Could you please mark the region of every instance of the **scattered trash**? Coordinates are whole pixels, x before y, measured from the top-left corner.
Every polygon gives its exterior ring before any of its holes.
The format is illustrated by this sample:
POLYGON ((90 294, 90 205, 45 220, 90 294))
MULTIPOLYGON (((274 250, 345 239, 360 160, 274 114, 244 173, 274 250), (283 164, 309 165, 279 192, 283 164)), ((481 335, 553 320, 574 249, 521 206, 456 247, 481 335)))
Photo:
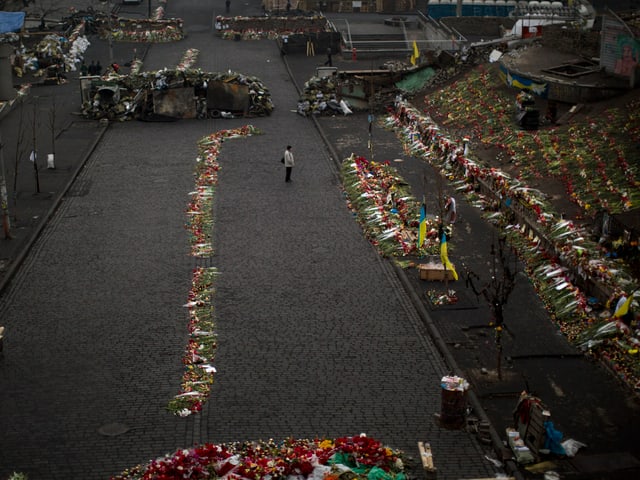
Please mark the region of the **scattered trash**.
POLYGON ((588 446, 583 443, 573 439, 567 439, 560 444, 564 449, 565 452, 568 457, 574 457, 577 452, 581 448, 588 446))
POLYGON ((502 462, 499 461, 499 460, 492 458, 487 455, 485 455, 484 458, 488 460, 490 462, 497 468, 502 468, 503 466, 502 462))

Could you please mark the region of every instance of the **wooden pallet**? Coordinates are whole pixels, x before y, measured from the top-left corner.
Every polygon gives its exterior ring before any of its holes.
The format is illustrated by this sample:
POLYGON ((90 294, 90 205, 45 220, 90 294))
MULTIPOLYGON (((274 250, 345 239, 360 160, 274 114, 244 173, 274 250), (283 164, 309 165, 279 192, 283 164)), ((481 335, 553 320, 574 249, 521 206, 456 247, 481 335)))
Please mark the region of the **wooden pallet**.
POLYGON ((424 469, 426 474, 425 478, 428 480, 437 480, 437 470, 434 465, 430 444, 423 442, 418 442, 418 446, 422 463, 424 469))

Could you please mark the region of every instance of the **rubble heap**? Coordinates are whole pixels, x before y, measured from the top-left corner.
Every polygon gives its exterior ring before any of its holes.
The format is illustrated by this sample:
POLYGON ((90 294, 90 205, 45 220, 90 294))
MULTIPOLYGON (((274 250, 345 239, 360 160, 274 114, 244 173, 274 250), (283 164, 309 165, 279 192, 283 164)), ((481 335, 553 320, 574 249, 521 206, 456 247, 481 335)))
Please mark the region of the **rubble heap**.
POLYGON ((154 111, 154 92, 192 88, 197 118, 217 117, 230 118, 235 114, 228 112, 211 111, 207 106, 207 88, 210 83, 219 82, 229 85, 246 86, 248 94, 248 106, 246 111, 241 114, 245 116, 269 116, 274 108, 269 91, 258 78, 234 72, 215 73, 181 67, 175 69, 165 69, 153 72, 133 73, 126 75, 121 75, 111 72, 101 77, 95 77, 91 82, 91 86, 87 101, 83 102, 82 112, 85 117, 96 119, 106 118, 124 121, 134 118, 143 119, 150 117, 154 111))

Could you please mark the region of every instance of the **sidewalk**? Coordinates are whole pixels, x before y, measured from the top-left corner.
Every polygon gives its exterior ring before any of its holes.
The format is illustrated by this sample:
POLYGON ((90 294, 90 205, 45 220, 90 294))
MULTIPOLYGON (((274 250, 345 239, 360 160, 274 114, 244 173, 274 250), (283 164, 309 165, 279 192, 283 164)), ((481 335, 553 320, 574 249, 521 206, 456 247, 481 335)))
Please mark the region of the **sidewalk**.
MULTIPOLYGON (((629 479, 639 473, 640 446, 636 440, 640 419, 638 401, 607 373, 572 349, 550 323, 543 306, 522 273, 505 311, 510 334, 504 336, 503 381, 482 372, 495 369, 496 357, 487 307, 459 282, 455 286, 464 300, 463 308, 432 308, 423 295, 432 283, 419 280, 417 270, 397 270, 362 246, 358 229, 336 200, 335 177, 340 161, 353 153, 369 157, 367 115, 305 119, 296 115, 292 88, 281 81, 271 87, 279 102, 274 117, 254 120, 266 133, 261 139, 227 141, 223 150, 224 190, 217 213, 225 232, 217 232, 221 251, 216 259, 224 273, 218 315, 229 322, 221 326, 220 381, 205 413, 184 423, 166 419, 160 405, 150 404, 149 392, 170 391, 183 340, 174 302, 180 302, 184 279, 179 217, 160 221, 148 232, 162 254, 141 264, 124 251, 136 248, 140 227, 114 218, 141 199, 115 187, 143 179, 147 195, 163 194, 172 207, 182 204, 187 182, 180 175, 189 169, 171 155, 189 155, 189 147, 198 135, 247 121, 184 121, 169 125, 103 125, 76 117, 80 98, 72 75, 67 85, 39 88, 41 118, 38 134, 38 152, 47 152, 46 107, 52 96, 61 97, 55 171, 39 163, 40 194, 34 191, 33 166, 23 157, 19 160, 17 208, 13 211, 12 240, 0 239, 0 295, 11 292, 12 316, 21 305, 31 325, 19 325, 3 368, 6 382, 18 388, 17 399, 37 394, 52 423, 38 424, 42 412, 21 409, 19 399, 10 403, 22 414, 10 434, 29 432, 39 441, 19 448, 25 451, 52 448, 56 472, 90 467, 64 465, 71 449, 87 465, 78 442, 122 463, 142 454, 159 455, 185 445, 170 444, 193 435, 194 441, 242 441, 257 436, 303 432, 310 436, 341 431, 355 424, 415 449, 413 436, 434 443, 435 463, 443 478, 469 478, 492 471, 467 433, 440 431, 431 420, 438 409, 438 384, 430 383, 442 367, 470 379, 477 415, 487 414, 494 428, 494 443, 500 444, 521 390, 540 396, 550 409, 555 426, 566 435, 588 445, 566 469, 582 471, 583 478, 619 478, 622 468, 629 479), (135 262, 138 292, 120 290, 128 269, 77 245, 78 239, 98 232, 105 235, 104 245, 121 240, 122 251, 109 250, 116 262, 135 262), (295 202, 289 192, 274 186, 280 145, 294 137, 301 167, 294 172, 295 202), (51 227, 64 241, 58 262, 53 238, 42 272, 28 252, 61 205, 71 209, 51 227), (72 401, 80 383, 83 390, 109 391, 102 383, 118 390, 117 400, 99 399, 99 412, 74 411, 72 401), (18 339, 32 339, 38 362, 52 361, 50 385, 31 368, 21 369, 12 354, 32 352, 32 345, 18 345, 18 339), (106 440, 95 434, 96 423, 115 419, 141 425, 141 432, 106 440), (118 302, 141 303, 149 298, 157 302, 139 314, 149 323, 139 328, 118 302), (332 371, 331 364, 384 368, 383 372, 332 371), (96 293, 88 293, 86 283, 105 278, 113 282, 96 293), (292 252, 283 253, 283 237, 293 236, 292 252), (69 334, 73 349, 67 356, 65 343, 54 343, 69 334), (247 250, 246 239, 257 231, 261 239, 247 250), (143 366, 156 369, 156 379, 147 380, 143 366), (438 350, 419 335, 428 330, 438 350), (20 282, 24 294, 8 287, 13 280, 20 282), (283 377, 281 365, 291 361, 291 372, 283 377), (140 138, 153 138, 149 145, 136 145, 140 138), (320 139, 316 138, 311 122, 319 124, 320 139), (103 182, 94 194, 91 179, 103 182), (406 425, 395 425, 397 418, 410 418, 406 425), (121 230, 106 231, 105 221, 121 230), (136 166, 155 166, 137 173, 136 166), (372 413, 353 407, 365 404, 372 413), (32 374, 37 381, 23 386, 32 374), (50 275, 34 284, 40 273, 50 275), (366 398, 372 390, 381 398, 366 398), (96 163, 83 172, 90 158, 96 163), (129 390, 132 373, 137 383, 129 390), (52 292, 42 290, 50 281, 52 292), (73 180, 87 173, 77 185, 73 180), (267 375, 271 385, 261 383, 267 375)), ((202 49, 203 69, 254 65, 275 82, 282 74, 275 46, 226 42, 207 52, 211 37, 191 32, 188 43, 202 49), (256 58, 268 58, 273 62, 257 67, 256 58)), ((494 231, 472 207, 457 199, 461 219, 452 242, 452 260, 484 275, 494 231)), ((437 192, 437 175, 420 160, 406 156, 394 133, 375 127, 373 137, 375 161, 393 160, 417 198, 437 192)), ((286 56, 286 63, 299 89, 325 60, 321 53, 315 57, 286 56)), ((153 69, 171 64, 188 46, 184 43, 153 46, 147 64, 153 69)), ((0 122, 4 143, 15 136, 20 112, 18 108, 0 122)), ((115 472, 120 463, 93 467, 82 478, 104 478, 104 471, 115 472)), ((369 68, 369 61, 361 65, 335 56, 334 65, 342 69, 369 68)), ((105 55, 98 41, 90 48, 93 57, 105 55)), ((131 46, 123 45, 117 56, 126 59, 131 46)), ((11 164, 14 156, 8 144, 4 163, 11 164)), ((5 456, 13 445, 1 444, 5 456)))

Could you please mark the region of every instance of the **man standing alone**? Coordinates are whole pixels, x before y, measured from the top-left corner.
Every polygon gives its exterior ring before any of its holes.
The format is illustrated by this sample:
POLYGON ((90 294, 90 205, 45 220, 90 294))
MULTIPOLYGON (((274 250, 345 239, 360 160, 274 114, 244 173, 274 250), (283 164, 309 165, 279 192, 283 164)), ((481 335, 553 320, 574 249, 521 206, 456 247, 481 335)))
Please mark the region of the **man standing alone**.
POLYGON ((329 47, 327 50, 327 59, 324 64, 325 66, 329 65, 328 66, 332 67, 332 49, 329 47))
POLYGON ((291 182, 291 172, 294 165, 294 157, 292 151, 292 146, 288 145, 284 153, 284 163, 286 172, 285 181, 287 182, 291 182))

